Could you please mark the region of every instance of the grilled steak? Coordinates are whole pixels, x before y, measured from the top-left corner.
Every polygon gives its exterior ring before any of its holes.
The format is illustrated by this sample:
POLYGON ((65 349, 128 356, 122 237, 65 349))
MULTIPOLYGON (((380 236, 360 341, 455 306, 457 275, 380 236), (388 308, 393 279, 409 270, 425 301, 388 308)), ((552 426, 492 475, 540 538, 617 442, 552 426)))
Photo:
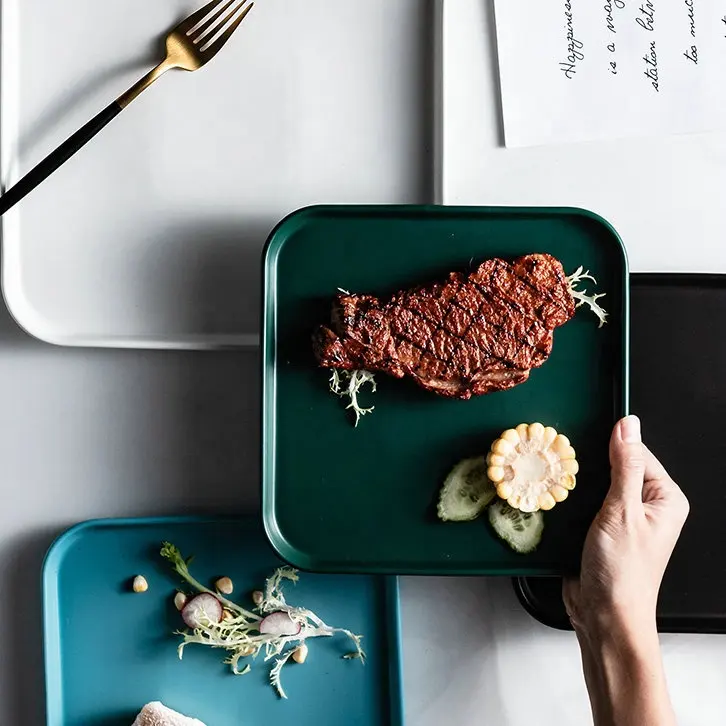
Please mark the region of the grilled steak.
POLYGON ((450 273, 447 281, 400 292, 384 303, 370 295, 339 294, 333 306, 331 327, 320 326, 313 335, 314 351, 321 367, 381 371, 399 378, 410 376, 424 388, 444 396, 463 399, 515 386, 527 380, 531 369, 542 365, 551 353, 554 329, 570 320, 575 313, 575 304, 561 263, 549 254, 530 254, 510 263, 497 258, 486 261, 470 274, 450 273))

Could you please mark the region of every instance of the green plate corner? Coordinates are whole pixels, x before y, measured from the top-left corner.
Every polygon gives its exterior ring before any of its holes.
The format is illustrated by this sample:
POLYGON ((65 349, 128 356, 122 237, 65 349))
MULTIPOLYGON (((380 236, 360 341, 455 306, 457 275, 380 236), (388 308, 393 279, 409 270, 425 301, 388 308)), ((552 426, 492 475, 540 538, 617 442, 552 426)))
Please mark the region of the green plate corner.
POLYGON ((609 486, 608 440, 613 423, 628 410, 628 268, 624 245, 611 225, 592 212, 571 208, 392 206, 316 206, 291 214, 274 229, 265 250, 262 346, 263 387, 262 476, 263 519, 268 538, 281 557, 299 568, 324 572, 422 574, 555 575, 577 568, 584 536, 609 486), (446 400, 418 388, 413 382, 377 375, 378 392, 361 396, 364 405, 375 405, 375 411, 354 428, 342 402, 328 391, 328 374, 317 367, 310 344, 313 327, 329 320, 330 304, 338 288, 385 297, 402 288, 442 278, 451 270, 465 270, 491 256, 511 258, 534 252, 548 252, 560 260, 569 274, 581 265, 596 276, 610 322, 600 329, 594 316, 583 309, 556 333, 551 358, 520 387, 466 401, 446 400), (470 523, 441 523, 434 512, 439 488, 447 472, 461 458, 485 453, 499 432, 521 422, 541 421, 568 435, 577 451, 581 467, 578 484, 568 500, 547 513, 543 543, 527 557, 512 552, 493 535, 485 517, 470 523))

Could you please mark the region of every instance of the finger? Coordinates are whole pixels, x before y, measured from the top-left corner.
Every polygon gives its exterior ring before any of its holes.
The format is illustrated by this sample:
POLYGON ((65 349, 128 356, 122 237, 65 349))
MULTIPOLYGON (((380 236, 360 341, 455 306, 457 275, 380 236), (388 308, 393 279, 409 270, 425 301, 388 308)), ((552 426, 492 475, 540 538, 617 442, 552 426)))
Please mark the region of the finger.
POLYGON ((640 426, 640 420, 635 416, 629 416, 616 423, 610 441, 611 485, 607 498, 618 500, 630 505, 641 504, 646 465, 645 460, 645 451, 641 441, 640 426))
POLYGON ((643 493, 643 500, 645 504, 658 501, 669 502, 679 501, 679 506, 685 511, 684 518, 687 514, 689 507, 687 498, 681 488, 670 476, 662 464, 648 448, 643 445, 645 461, 645 483, 643 493))
POLYGON ((665 480, 675 485, 665 468, 654 454, 650 450, 647 446, 643 444, 643 451, 645 463, 645 480, 665 480))

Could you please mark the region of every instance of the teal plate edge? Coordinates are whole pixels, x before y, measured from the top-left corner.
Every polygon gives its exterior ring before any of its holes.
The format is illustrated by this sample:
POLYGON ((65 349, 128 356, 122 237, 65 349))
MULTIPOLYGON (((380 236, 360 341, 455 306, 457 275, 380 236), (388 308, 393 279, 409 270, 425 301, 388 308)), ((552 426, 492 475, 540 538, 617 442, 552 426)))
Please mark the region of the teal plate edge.
MULTIPOLYGON (((66 548, 80 534, 87 530, 102 527, 120 527, 211 524, 218 522, 252 521, 250 516, 162 516, 156 517, 98 518, 84 521, 72 526, 63 532, 52 542, 45 555, 41 570, 41 590, 43 637, 43 654, 47 726, 62 726, 63 694, 61 682, 62 672, 54 666, 61 661, 61 646, 60 629, 55 605, 58 601, 58 582, 56 574, 66 548)), ((403 668, 402 657, 400 598, 399 579, 394 576, 385 577, 385 597, 386 603, 389 653, 390 712, 392 726, 404 726, 403 668)))
POLYGON ((299 553, 297 558, 292 556, 288 546, 273 517, 267 515, 274 509, 274 457, 275 423, 274 407, 275 397, 275 280, 274 273, 276 259, 282 249, 286 236, 283 231, 307 216, 326 212, 358 212, 373 214, 396 214, 426 213, 434 215, 447 215, 479 213, 483 215, 503 212, 526 215, 538 214, 583 216, 604 227, 617 245, 622 258, 624 282, 622 286, 622 372, 619 416, 629 415, 630 388, 629 371, 630 347, 630 314, 629 261, 625 244, 614 226, 602 216, 588 209, 574 206, 474 206, 373 204, 369 205, 318 204, 306 206, 292 212, 280 220, 270 233, 262 252, 261 397, 261 494, 264 530, 270 544, 279 557, 292 566, 303 571, 337 574, 375 574, 387 576, 407 575, 422 576, 442 575, 447 576, 557 577, 563 575, 560 571, 521 567, 514 573, 489 572, 486 568, 461 568, 439 572, 426 567, 414 568, 362 567, 351 565, 345 568, 330 566, 299 553))

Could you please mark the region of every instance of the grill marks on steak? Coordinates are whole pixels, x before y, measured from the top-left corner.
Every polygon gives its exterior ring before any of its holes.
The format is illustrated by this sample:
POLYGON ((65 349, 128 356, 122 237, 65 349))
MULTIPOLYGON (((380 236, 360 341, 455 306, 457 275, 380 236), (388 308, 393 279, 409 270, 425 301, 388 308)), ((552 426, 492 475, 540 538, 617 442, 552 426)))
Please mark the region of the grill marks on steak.
POLYGON ((408 375, 424 388, 445 396, 464 399, 497 390, 505 390, 527 380, 531 368, 542 366, 552 350, 554 329, 574 317, 575 306, 562 265, 551 255, 535 254, 519 258, 512 263, 496 258, 483 263, 472 274, 451 273, 447 281, 400 292, 383 304, 375 296, 339 294, 333 307, 331 327, 319 326, 314 335, 314 351, 321 367, 380 371, 400 378, 408 375))

